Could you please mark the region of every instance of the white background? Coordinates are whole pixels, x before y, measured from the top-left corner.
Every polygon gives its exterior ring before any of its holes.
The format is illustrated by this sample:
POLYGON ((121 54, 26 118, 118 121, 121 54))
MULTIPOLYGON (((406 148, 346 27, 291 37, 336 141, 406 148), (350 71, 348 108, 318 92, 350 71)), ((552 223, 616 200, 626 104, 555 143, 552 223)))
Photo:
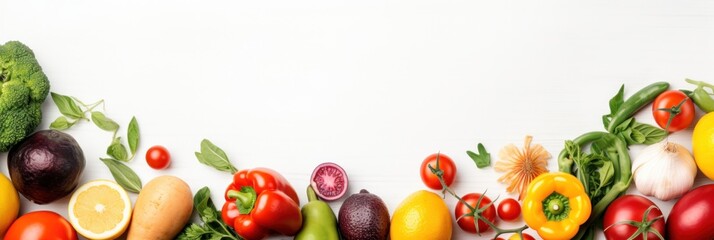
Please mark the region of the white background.
MULTIPOLYGON (((224 149, 238 168, 271 167, 285 175, 306 201, 303 190, 315 165, 331 160, 345 168, 350 178, 350 194, 365 188, 383 198, 391 212, 408 194, 424 188, 417 170, 425 156, 439 151, 454 158, 459 170, 454 189, 461 194, 487 191, 489 196, 511 197, 492 168, 478 169, 464 152, 483 142, 496 160, 500 149, 510 143, 521 146, 525 135, 530 134, 553 155, 548 169, 557 170, 556 156, 566 140, 588 131, 602 129, 601 115, 608 111, 608 101, 622 83, 626 85, 626 96, 655 81, 668 81, 676 88, 693 88, 684 82, 685 77, 714 82, 714 1, 446 1, 145 1, 4 1, 0 1, 0 43, 18 39, 34 50, 55 91, 91 102, 104 98, 107 115, 125 127, 133 115, 137 117, 141 130, 140 154, 153 145, 164 145, 171 151, 173 162, 167 171, 150 170, 141 156, 129 164, 146 182, 158 175, 173 174, 187 181, 194 191, 208 185, 218 206, 224 202, 219 198, 231 177, 199 164, 193 154, 206 137, 224 149)), ((84 150, 87 163, 81 182, 112 177, 100 160, 112 135, 84 122, 67 131, 76 138, 84 150)), ((22 213, 46 208, 65 215, 68 198, 46 205, 35 205, 22 198, 22 213)), ((43 129, 60 114, 49 99, 44 106, 43 129)), ((689 148, 691 129, 671 135, 674 140, 689 148)), ((653 123, 649 108, 638 115, 640 121, 653 123)), ((455 227, 454 239, 475 238, 455 227)), ((654 201, 668 213, 673 202, 654 201)), ((446 201, 451 210, 457 201, 449 196, 446 201)), ((330 204, 337 213, 340 201, 330 204)), ((7 165, 2 163, 0 170, 7 175, 7 165)), ((700 177, 698 184, 711 182, 700 177)), ((633 147, 633 158, 639 148, 633 147)))

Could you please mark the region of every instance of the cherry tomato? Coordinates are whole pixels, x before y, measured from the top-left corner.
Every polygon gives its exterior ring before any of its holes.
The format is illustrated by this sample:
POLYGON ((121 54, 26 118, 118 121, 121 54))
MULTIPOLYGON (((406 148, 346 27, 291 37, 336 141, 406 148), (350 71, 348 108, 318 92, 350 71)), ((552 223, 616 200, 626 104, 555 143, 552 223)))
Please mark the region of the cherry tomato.
POLYGON ((535 238, 528 234, 524 233, 522 233, 523 237, 522 239, 521 238, 518 234, 514 234, 509 237, 509 240, 532 240, 536 240, 535 238))
POLYGON ((170 155, 168 151, 164 146, 157 145, 148 149, 146 153, 146 160, 148 164, 151 168, 159 170, 164 169, 168 167, 170 163, 170 155))
POLYGON ((6 233, 4 240, 44 239, 63 240, 77 240, 78 238, 76 232, 68 221, 58 214, 50 211, 35 211, 24 215, 17 219, 10 227, 6 233))
MULTIPOLYGON (((661 211, 652 201, 644 197, 636 195, 625 195, 612 202, 607 209, 603 218, 603 228, 608 229, 604 232, 606 239, 628 239, 637 232, 638 228, 628 224, 623 224, 623 222, 630 221, 642 222, 645 211, 651 206, 655 206, 647 216, 648 221, 663 215, 661 211)), ((650 227, 658 231, 663 236, 665 236, 665 220, 662 218, 653 223, 650 227)), ((659 239, 656 235, 652 233, 648 233, 648 239, 659 239)), ((643 239, 641 234, 633 239, 643 239)))
MULTIPOLYGON (((469 216, 461 217, 463 215, 471 213, 471 211, 468 206, 465 205, 460 201, 456 204, 454 216, 456 219, 460 218, 458 222, 459 227, 463 230, 472 233, 483 233, 489 230, 490 226, 483 221, 478 219, 478 232, 474 223, 474 217, 469 216)), ((472 207, 478 208, 482 208, 492 202, 487 196, 484 196, 479 206, 477 207, 476 206, 481 195, 477 193, 470 193, 463 196, 462 198, 468 205, 472 207)), ((491 205, 480 214, 491 222, 495 224, 496 222, 496 211, 495 206, 491 205)))
POLYGON ((664 92, 657 97, 654 101, 652 110, 654 118, 658 125, 662 128, 666 128, 670 115, 670 111, 660 109, 669 109, 680 104, 684 101, 680 108, 680 113, 675 116, 671 121, 668 131, 673 132, 679 131, 687 128, 693 121, 695 114, 694 104, 691 99, 689 99, 685 93, 677 90, 670 90, 664 92))
POLYGON ((421 164, 420 173, 422 180, 426 186, 432 189, 437 190, 441 190, 442 186, 437 176, 431 172, 428 166, 433 166, 431 167, 436 168, 436 161, 438 156, 439 162, 439 168, 444 172, 443 177, 445 182, 447 186, 450 186, 453 182, 455 178, 456 170, 455 164, 451 158, 444 154, 437 153, 428 156, 421 164))
POLYGON ((519 218, 521 213, 521 207, 519 203, 515 199, 509 198, 500 202, 498 206, 498 216, 502 219, 506 221, 513 221, 519 218))

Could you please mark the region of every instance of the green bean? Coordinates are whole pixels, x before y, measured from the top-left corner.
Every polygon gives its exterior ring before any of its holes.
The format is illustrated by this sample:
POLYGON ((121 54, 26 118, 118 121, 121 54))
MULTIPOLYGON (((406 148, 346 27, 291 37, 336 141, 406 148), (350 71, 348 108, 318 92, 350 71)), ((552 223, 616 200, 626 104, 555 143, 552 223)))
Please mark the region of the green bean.
POLYGON ((645 106, 653 101, 657 96, 669 88, 669 83, 665 82, 657 82, 645 87, 627 99, 617 112, 612 118, 608 127, 607 130, 612 133, 619 124, 633 116, 635 113, 645 106))

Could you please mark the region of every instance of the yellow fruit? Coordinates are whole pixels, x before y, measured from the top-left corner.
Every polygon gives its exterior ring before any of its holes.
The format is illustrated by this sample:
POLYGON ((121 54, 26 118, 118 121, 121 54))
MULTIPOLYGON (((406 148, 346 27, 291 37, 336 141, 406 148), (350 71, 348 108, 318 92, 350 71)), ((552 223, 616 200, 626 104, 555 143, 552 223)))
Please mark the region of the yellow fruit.
POLYGON ((697 123, 693 131, 692 140, 694 159, 699 169, 710 179, 714 180, 714 111, 703 116, 697 123))
POLYGON ((122 235, 125 231, 130 221, 132 209, 130 200, 126 191, 120 186, 112 181, 104 180, 97 180, 86 183, 75 191, 70 200, 68 210, 70 222, 76 231, 87 239, 115 239, 122 235))
POLYGON ((452 221, 449 209, 446 205, 441 196, 429 191, 422 190, 414 193, 409 196, 396 208, 391 221, 390 232, 390 236, 392 240, 412 239, 447 240, 451 239, 452 229, 452 221))
POLYGON ((19 197, 17 192, 10 180, 4 175, 0 173, 0 234, 0 238, 4 236, 5 232, 17 217, 19 210, 19 197))

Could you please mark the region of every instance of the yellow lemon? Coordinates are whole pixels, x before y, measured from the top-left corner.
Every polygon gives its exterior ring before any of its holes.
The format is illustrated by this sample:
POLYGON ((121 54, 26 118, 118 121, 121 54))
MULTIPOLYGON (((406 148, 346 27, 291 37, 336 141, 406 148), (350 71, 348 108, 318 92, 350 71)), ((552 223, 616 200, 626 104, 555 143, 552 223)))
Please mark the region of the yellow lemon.
POLYGON ((4 236, 5 232, 17 217, 19 210, 19 197, 17 192, 10 180, 4 175, 0 173, 0 202, 3 202, 0 205, 0 237, 4 236))
POLYGON ((703 116, 697 123, 693 131, 692 138, 693 153, 695 161, 699 169, 710 179, 714 180, 714 111, 703 116))
POLYGON ((390 236, 392 240, 412 239, 447 240, 451 239, 452 231, 452 221, 449 209, 446 205, 441 196, 429 191, 422 190, 414 193, 409 196, 396 208, 391 221, 390 232, 390 236))
POLYGON ((123 234, 127 228, 130 221, 132 209, 130 200, 126 191, 120 186, 114 182, 106 180, 97 180, 86 183, 76 190, 73 194, 70 200, 68 209, 70 222, 76 231, 87 239, 113 239, 117 238, 123 234))

